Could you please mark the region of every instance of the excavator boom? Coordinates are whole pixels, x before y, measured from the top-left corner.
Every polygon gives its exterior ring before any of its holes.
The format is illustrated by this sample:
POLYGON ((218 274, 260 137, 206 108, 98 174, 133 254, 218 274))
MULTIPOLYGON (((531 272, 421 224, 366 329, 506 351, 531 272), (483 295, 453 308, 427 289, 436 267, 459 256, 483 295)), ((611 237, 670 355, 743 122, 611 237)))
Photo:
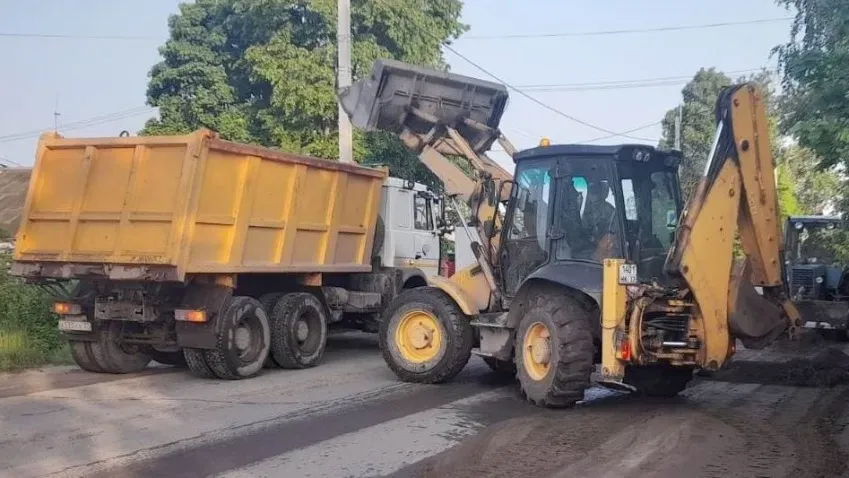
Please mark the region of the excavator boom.
POLYGON ((673 247, 670 251, 666 266, 667 272, 683 278, 694 295, 705 320, 709 360, 726 356, 726 337, 730 334, 752 349, 768 344, 788 329, 792 332, 800 316, 784 293, 781 261, 782 239, 770 139, 762 95, 754 85, 745 84, 725 89, 717 101, 717 132, 704 175, 687 206, 673 247), (746 258, 734 259, 735 241, 738 237, 746 258), (762 287, 763 294, 756 293, 755 286, 762 287))

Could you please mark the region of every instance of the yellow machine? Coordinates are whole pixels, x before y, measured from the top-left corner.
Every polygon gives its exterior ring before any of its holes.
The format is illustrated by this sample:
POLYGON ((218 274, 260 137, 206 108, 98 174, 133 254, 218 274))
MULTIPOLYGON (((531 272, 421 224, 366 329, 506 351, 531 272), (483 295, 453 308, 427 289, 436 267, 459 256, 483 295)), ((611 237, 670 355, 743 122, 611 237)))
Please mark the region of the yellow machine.
POLYGON ((385 361, 401 380, 431 384, 451 380, 463 369, 474 352, 495 370, 517 374, 526 399, 540 406, 568 406, 582 399, 596 365, 601 364, 602 384, 657 396, 673 396, 685 388, 696 369, 717 370, 733 356, 735 338, 752 348, 762 347, 799 326, 799 314, 785 296, 781 266, 782 245, 772 156, 762 98, 754 86, 746 84, 727 89, 717 103, 717 133, 703 179, 685 209, 681 201, 677 172, 680 155, 641 145, 552 145, 545 141, 538 147, 516 153, 497 129, 508 95, 503 85, 391 61, 379 61, 371 76, 340 92, 341 102, 357 128, 394 131, 449 186, 460 183, 472 213, 459 232, 469 234, 477 263, 449 278, 429 278, 429 286, 401 293, 384 312, 379 335, 385 361), (493 164, 484 153, 498 140, 517 163, 514 178, 493 164), (444 155, 467 157, 476 173, 474 183, 460 173, 444 155), (733 245, 739 236, 746 258, 734 261, 733 245))

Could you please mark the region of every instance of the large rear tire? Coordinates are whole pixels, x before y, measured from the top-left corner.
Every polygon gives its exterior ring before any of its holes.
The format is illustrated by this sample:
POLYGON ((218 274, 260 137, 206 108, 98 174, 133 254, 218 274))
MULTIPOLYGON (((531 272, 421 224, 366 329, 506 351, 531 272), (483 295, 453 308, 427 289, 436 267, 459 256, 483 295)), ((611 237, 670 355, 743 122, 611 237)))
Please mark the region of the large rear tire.
POLYGON ((675 396, 684 390, 693 377, 693 369, 688 367, 676 367, 666 364, 646 366, 630 366, 626 368, 624 382, 636 388, 638 394, 650 397, 658 397, 669 398, 675 396))
POLYGON ((217 376, 207 363, 205 356, 205 350, 192 348, 183 348, 183 354, 188 368, 192 374, 199 378, 208 379, 213 379, 217 376))
POLYGON ((216 348, 204 352, 205 362, 218 378, 228 380, 238 380, 252 377, 260 373, 270 350, 270 329, 267 313, 256 299, 243 296, 231 297, 219 318, 216 348))
POLYGON ((314 294, 303 292, 285 294, 277 303, 272 313, 271 352, 273 359, 280 367, 288 369, 302 369, 316 366, 321 362, 325 349, 327 337, 327 316, 324 306, 314 294))
POLYGON ((590 387, 590 379, 593 369, 594 351, 592 329, 593 314, 561 289, 554 287, 541 287, 539 291, 532 291, 526 309, 518 327, 514 352, 517 372, 522 392, 528 400, 538 406, 554 408, 571 406, 583 399, 585 390, 590 387))
POLYGON ((379 340, 385 362, 402 381, 416 383, 442 383, 452 380, 461 372, 470 359, 474 338, 470 320, 450 297, 441 290, 431 287, 419 287, 402 292, 390 305, 380 323, 379 340))
POLYGON ((98 365, 91 354, 87 341, 70 340, 68 343, 72 357, 76 364, 83 370, 94 373, 105 373, 104 369, 98 365))
MULTIPOLYGON (((272 331, 273 336, 273 312, 276 305, 280 299, 284 294, 281 292, 273 292, 262 295, 258 299, 263 308, 267 312, 269 319, 269 325, 272 331)), ((269 369, 280 368, 280 365, 275 361, 271 352, 270 352, 263 365, 263 367, 269 369)), ((272 351, 273 349, 273 338, 272 340, 272 351)))
POLYGON ((97 341, 88 343, 90 356, 94 361, 105 373, 120 374, 135 373, 144 370, 152 359, 143 353, 140 346, 121 344, 121 336, 123 325, 117 321, 109 321, 101 324, 97 341))

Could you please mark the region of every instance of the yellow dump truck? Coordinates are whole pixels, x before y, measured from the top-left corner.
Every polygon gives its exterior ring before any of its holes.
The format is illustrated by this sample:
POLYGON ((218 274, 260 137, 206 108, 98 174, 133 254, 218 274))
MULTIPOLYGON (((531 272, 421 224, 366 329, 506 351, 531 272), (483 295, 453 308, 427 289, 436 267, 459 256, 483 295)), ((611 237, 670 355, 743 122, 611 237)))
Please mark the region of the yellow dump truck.
POLYGON ((190 135, 72 139, 49 133, 41 137, 14 252, 13 273, 54 292, 54 312, 60 316, 59 327, 71 345, 75 361, 85 370, 104 373, 126 373, 141 370, 152 360, 169 364, 187 364, 193 373, 205 378, 237 379, 255 376, 264 367, 302 368, 317 365, 323 354, 329 324, 340 323, 375 332, 381 309, 403 289, 426 285, 425 267, 438 265, 438 198, 422 186, 387 177, 387 171, 307 157, 224 141, 206 129, 190 135))

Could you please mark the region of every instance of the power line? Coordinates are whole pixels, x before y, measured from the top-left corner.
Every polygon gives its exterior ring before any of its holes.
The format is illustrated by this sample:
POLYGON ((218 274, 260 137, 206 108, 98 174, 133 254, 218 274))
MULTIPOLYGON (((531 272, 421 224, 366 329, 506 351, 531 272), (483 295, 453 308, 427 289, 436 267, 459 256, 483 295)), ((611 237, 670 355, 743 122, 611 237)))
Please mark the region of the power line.
MULTIPOLYGON (((640 126, 623 132, 619 134, 612 134, 591 139, 580 142, 581 143, 591 143, 627 134, 632 133, 658 125, 662 124, 662 121, 656 121, 651 123, 640 126)), ((657 141, 655 140, 648 140, 651 141, 657 141)))
MULTIPOLYGON (((144 107, 139 107, 98 116, 61 125, 60 129, 66 131, 80 129, 88 127, 112 122, 152 112, 155 108, 146 106, 144 107)), ((53 126, 48 126, 40 129, 27 131, 0 136, 0 143, 15 141, 37 137, 46 131, 52 130, 53 126)))
POLYGON ((641 29, 606 30, 602 31, 570 32, 538 33, 505 34, 493 35, 473 35, 461 37, 461 39, 479 40, 502 39, 552 38, 561 37, 575 37, 598 36, 645 33, 681 31, 716 28, 745 25, 761 24, 781 22, 791 20, 795 17, 784 17, 733 22, 728 22, 701 24, 680 26, 671 26, 641 29))
POLYGON ((652 139, 630 136, 626 134, 621 134, 595 125, 570 115, 547 104, 541 101, 524 91, 513 86, 467 57, 459 52, 450 45, 445 44, 444 47, 468 63, 489 76, 538 105, 556 114, 572 121, 602 132, 615 136, 619 136, 642 141, 655 141, 652 139))
MULTIPOLYGON (((551 84, 540 84, 518 85, 515 87, 523 90, 544 91, 581 91, 599 89, 636 88, 656 86, 675 85, 692 80, 694 75, 688 75, 635 79, 613 80, 606 80, 586 82, 551 84)), ((724 73, 728 75, 736 75, 761 71, 766 68, 755 68, 757 69, 735 70, 725 71, 724 73)))
POLYGON ((87 35, 65 34, 24 33, 0 32, 0 37, 23 38, 63 39, 103 40, 136 41, 161 41, 161 38, 144 36, 132 36, 110 35, 87 35))

